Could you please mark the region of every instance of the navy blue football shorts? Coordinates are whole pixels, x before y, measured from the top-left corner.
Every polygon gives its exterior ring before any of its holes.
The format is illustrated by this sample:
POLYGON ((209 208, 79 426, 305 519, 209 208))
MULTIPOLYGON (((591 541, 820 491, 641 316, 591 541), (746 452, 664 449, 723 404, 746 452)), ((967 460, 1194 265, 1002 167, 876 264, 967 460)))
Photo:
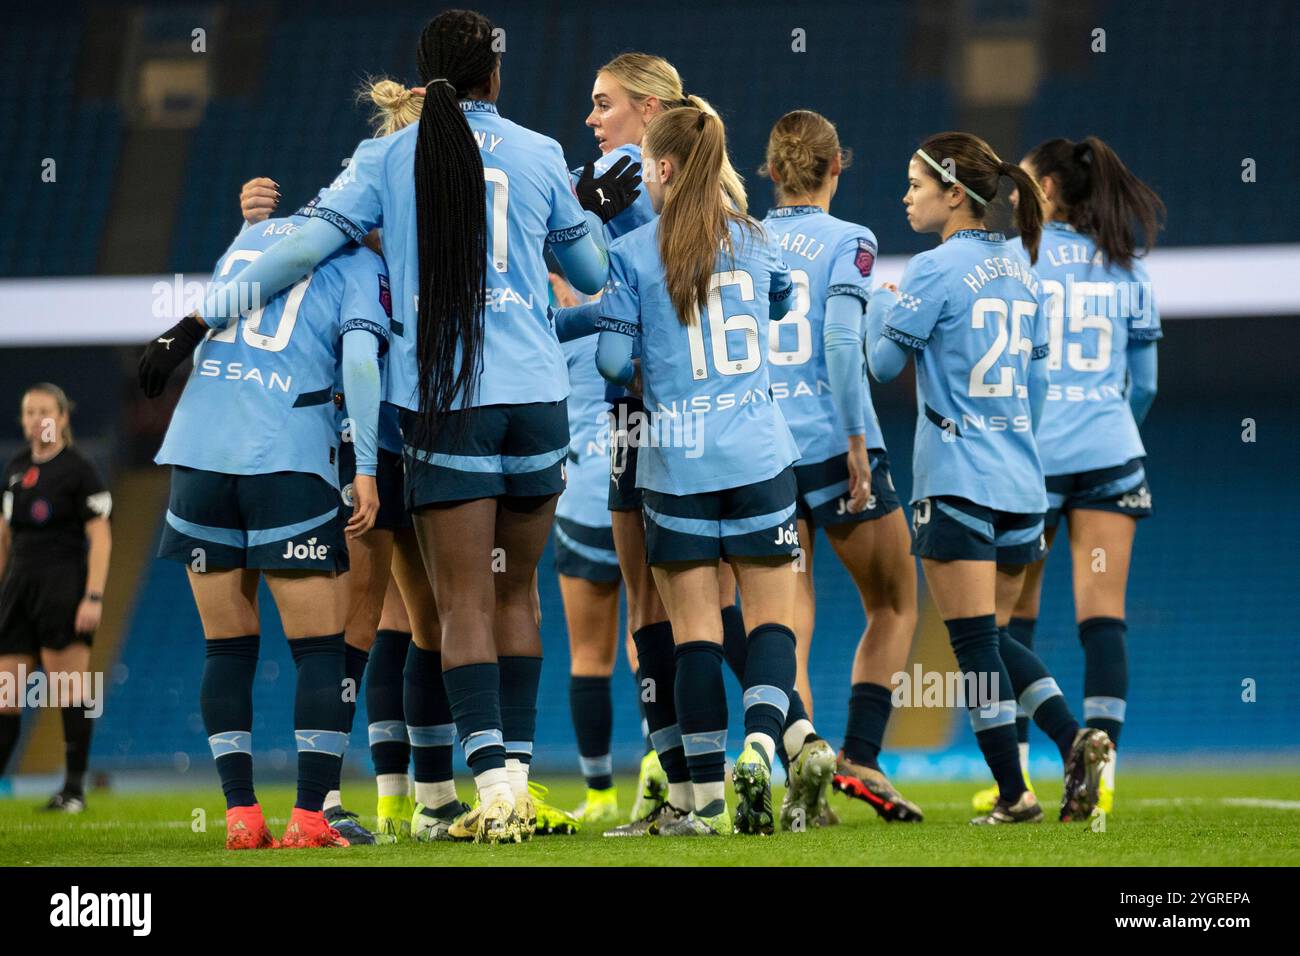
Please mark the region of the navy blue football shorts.
POLYGON ((607 504, 609 511, 637 511, 641 509, 643 500, 642 491, 636 484, 637 447, 629 443, 629 433, 627 427, 620 427, 620 422, 626 424, 632 413, 643 413, 643 402, 634 396, 626 396, 617 401, 611 411, 611 422, 609 443, 611 463, 607 504))
POLYGON ((418 417, 410 411, 402 411, 402 430, 407 442, 405 459, 405 497, 408 510, 432 505, 486 498, 511 497, 543 497, 561 493, 565 486, 564 467, 569 448, 567 402, 552 402, 478 406, 448 413, 428 449, 415 448, 411 443, 417 432, 418 417))
POLYGON ((324 572, 347 571, 349 564, 339 513, 339 492, 317 474, 282 472, 258 475, 231 475, 173 465, 169 504, 157 556, 185 563, 195 570, 262 569, 297 569, 324 572))
POLYGON ((610 583, 620 581, 621 573, 615 548, 611 526, 592 527, 558 516, 554 524, 555 555, 556 569, 559 574, 598 583, 610 583))
POLYGON ((945 561, 954 560, 994 561, 1000 565, 1018 565, 1032 563, 1046 556, 1043 514, 1039 513, 1023 514, 1000 511, 953 496, 938 496, 917 500, 912 506, 913 542, 911 552, 919 557, 945 561))
MULTIPOLYGON (((380 448, 377 457, 376 483, 379 499, 379 508, 374 527, 383 530, 395 531, 413 526, 409 514, 405 508, 403 455, 380 448)), ((355 448, 351 441, 341 441, 339 454, 340 519, 346 524, 353 514, 353 480, 355 476, 355 448)))
POLYGON ((795 557, 799 546, 796 518, 797 485, 793 467, 788 467, 773 478, 736 488, 678 496, 643 488, 647 557, 651 565, 689 561, 704 561, 735 557, 746 558, 795 557))
POLYGON ((1125 514, 1140 520, 1153 514, 1153 504, 1143 458, 1135 458, 1122 465, 1109 468, 1046 477, 1046 488, 1049 503, 1044 522, 1049 530, 1056 528, 1063 513, 1073 510, 1097 510, 1125 514))
POLYGON ((794 466, 798 490, 797 502, 799 518, 808 522, 813 527, 824 527, 873 520, 898 509, 902 505, 893 485, 887 453, 884 449, 868 449, 868 456, 871 469, 871 489, 865 509, 857 514, 849 512, 849 476, 846 452, 820 462, 794 466))

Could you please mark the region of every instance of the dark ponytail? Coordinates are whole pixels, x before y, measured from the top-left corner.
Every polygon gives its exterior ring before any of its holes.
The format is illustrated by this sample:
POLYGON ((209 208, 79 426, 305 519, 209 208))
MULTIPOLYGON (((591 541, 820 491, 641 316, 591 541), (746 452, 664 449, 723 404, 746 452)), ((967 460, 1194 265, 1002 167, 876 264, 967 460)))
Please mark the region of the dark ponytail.
POLYGON ((930 136, 922 143, 920 151, 953 176, 948 178, 927 163, 923 170, 946 189, 959 184, 966 193, 966 207, 971 216, 995 231, 1003 231, 1014 226, 1032 263, 1036 263, 1043 222, 1042 195, 1036 181, 1018 166, 1001 160, 986 141, 973 134, 962 132, 946 132, 930 136), (1013 207, 1012 194, 1018 189, 1019 201, 1013 207))
POLYGON ((1165 218, 1166 208, 1159 196, 1128 169, 1113 150, 1099 138, 1090 136, 1078 143, 1062 138, 1048 140, 1031 151, 1026 158, 1039 179, 1051 175, 1058 185, 1058 204, 1073 227, 1094 239, 1107 262, 1128 268, 1134 259, 1152 247, 1165 218))
POLYGON ((452 10, 439 14, 425 28, 419 41, 418 66, 426 91, 419 119, 414 168, 418 241, 419 285, 417 348, 419 376, 420 429, 415 444, 430 448, 437 422, 458 401, 473 396, 482 368, 486 287, 487 229, 483 166, 479 150, 458 100, 487 85, 500 60, 493 48, 493 23, 474 11, 452 10))
POLYGON ((1010 179, 1018 192, 1019 198, 1014 211, 1016 226, 1024 247, 1029 255, 1031 264, 1036 263, 1043 224, 1043 211, 1041 191, 1036 182, 1026 171, 1016 164, 1000 161, 1000 174, 1010 179))

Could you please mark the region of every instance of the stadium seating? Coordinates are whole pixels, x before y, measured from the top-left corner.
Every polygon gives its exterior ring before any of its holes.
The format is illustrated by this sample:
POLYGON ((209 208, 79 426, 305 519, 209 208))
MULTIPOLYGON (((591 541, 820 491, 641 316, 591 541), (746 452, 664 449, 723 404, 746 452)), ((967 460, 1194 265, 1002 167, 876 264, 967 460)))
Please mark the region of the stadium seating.
POLYGON ((0 217, 7 225, 0 233, 0 277, 72 275, 96 273, 99 245, 114 183, 121 136, 121 117, 118 105, 110 100, 78 99, 74 80, 82 22, 81 5, 71 4, 44 8, 40 14, 19 4, 0 31, 0 129, 6 131, 0 143, 0 163, 8 172, 6 186, 0 194, 0 217), (54 161, 52 182, 45 174, 48 160, 54 161))

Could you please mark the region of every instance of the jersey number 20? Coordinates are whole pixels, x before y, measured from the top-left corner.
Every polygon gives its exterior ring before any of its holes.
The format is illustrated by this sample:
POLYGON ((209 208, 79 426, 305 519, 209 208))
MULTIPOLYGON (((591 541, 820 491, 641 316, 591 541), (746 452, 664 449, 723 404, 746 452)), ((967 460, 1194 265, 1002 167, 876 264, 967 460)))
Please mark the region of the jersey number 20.
MULTIPOLYGON (((310 272, 290 288, 279 323, 274 335, 264 334, 260 328, 265 309, 265 305, 250 313, 244 321, 232 321, 229 326, 211 335, 210 342, 234 343, 237 326, 242 326, 242 337, 247 346, 271 352, 278 352, 286 348, 296 323, 300 306, 314 275, 310 272)), ((236 263, 255 261, 263 253, 255 250, 238 250, 231 253, 224 262, 220 274, 221 278, 227 276, 236 263)))

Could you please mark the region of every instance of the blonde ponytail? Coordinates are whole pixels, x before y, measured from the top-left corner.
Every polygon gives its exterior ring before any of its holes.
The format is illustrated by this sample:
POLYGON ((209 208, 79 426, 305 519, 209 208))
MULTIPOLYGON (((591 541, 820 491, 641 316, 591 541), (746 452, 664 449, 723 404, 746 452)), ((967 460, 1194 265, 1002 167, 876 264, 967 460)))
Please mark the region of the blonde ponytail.
POLYGON ((387 136, 417 121, 420 117, 425 97, 390 79, 380 78, 368 81, 358 93, 358 100, 363 101, 368 99, 376 108, 370 119, 377 137, 387 136))
POLYGON ((685 326, 698 320, 698 313, 706 306, 710 282, 720 249, 734 259, 731 224, 740 222, 757 237, 761 229, 743 210, 725 201, 721 179, 726 163, 725 129, 716 114, 694 107, 682 107, 660 115, 648 128, 642 152, 654 160, 669 159, 674 163, 674 174, 666 186, 659 222, 659 248, 669 295, 680 322, 685 326))

